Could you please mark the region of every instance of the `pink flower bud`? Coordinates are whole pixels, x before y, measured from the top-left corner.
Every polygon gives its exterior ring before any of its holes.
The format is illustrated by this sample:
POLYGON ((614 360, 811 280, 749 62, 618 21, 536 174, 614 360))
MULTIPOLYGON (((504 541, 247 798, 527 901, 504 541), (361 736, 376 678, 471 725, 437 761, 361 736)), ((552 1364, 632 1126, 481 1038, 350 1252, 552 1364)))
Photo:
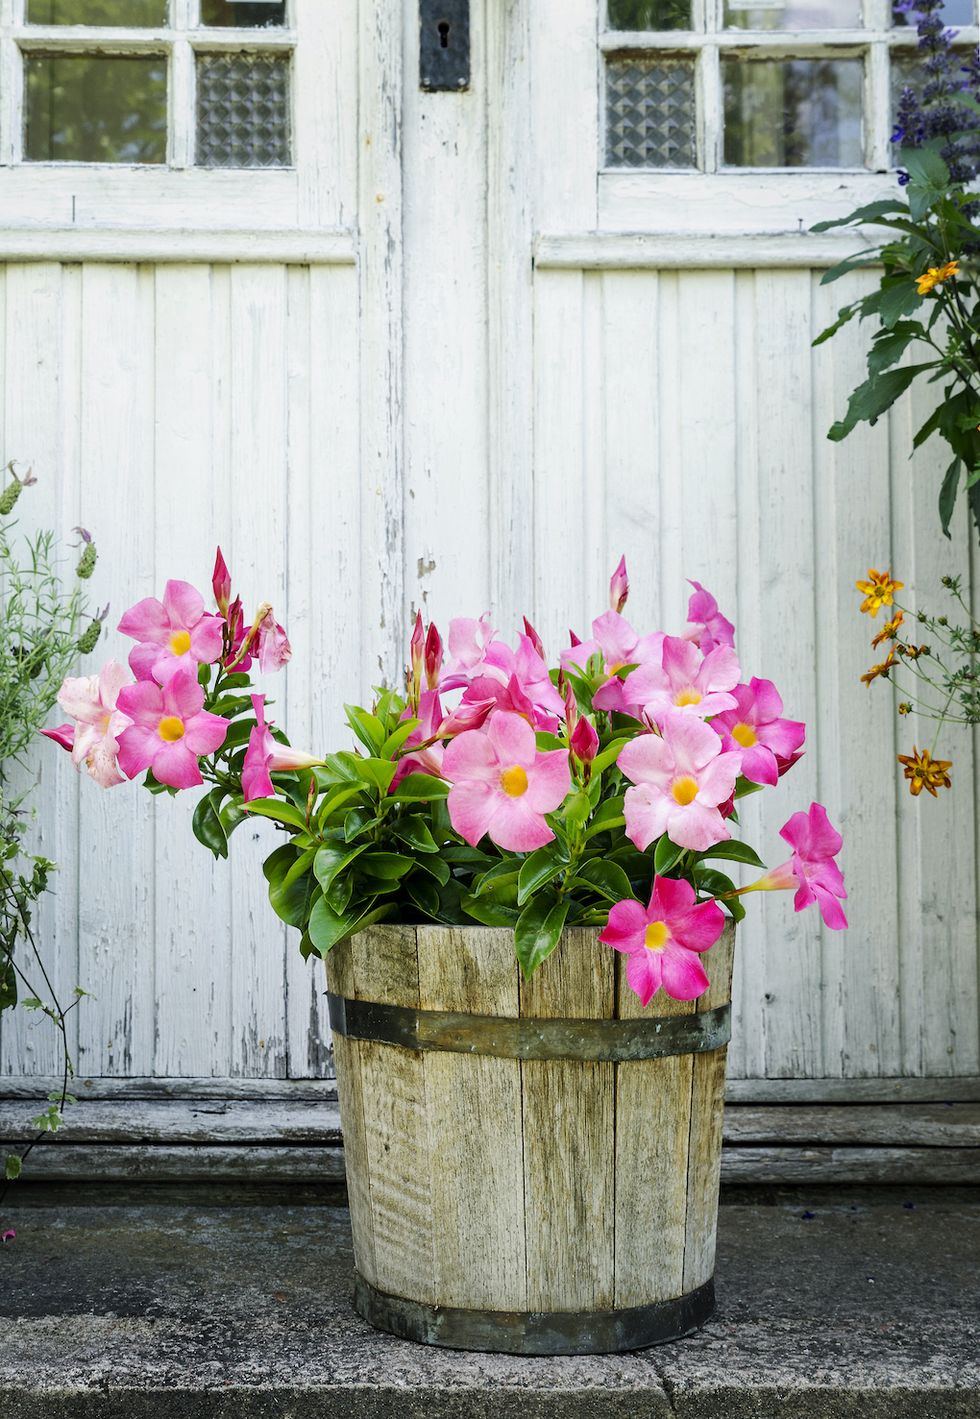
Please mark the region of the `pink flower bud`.
POLYGON ((222 616, 227 617, 229 608, 231 589, 231 578, 220 548, 218 546, 212 577, 212 584, 216 605, 222 616))
POLYGON ((270 772, 283 771, 285 772, 309 768, 321 764, 323 759, 279 743, 273 739, 268 762, 268 768, 270 772))
POLYGON ((575 728, 578 718, 578 707, 573 688, 569 682, 562 677, 562 690, 564 698, 566 727, 570 735, 575 728))
POLYGON ((590 720, 584 716, 578 719, 570 739, 571 750, 575 757, 584 763, 591 763, 596 756, 599 746, 599 740, 595 729, 590 720))
POLYGON ((569 643, 571 648, 574 648, 582 644, 581 638, 572 630, 569 630, 569 643))
POLYGON ((424 653, 424 666, 427 689, 433 690, 437 689, 443 657, 443 650, 442 639, 436 626, 433 622, 429 627, 425 640, 424 653))
POLYGON ((480 728, 484 723, 496 705, 496 700, 491 699, 484 701, 462 702, 442 720, 438 730, 438 738, 451 738, 463 732, 480 728))
POLYGON ((57 727, 39 730, 41 734, 57 743, 66 750, 71 751, 74 746, 74 726, 68 722, 57 727))
POLYGON ((620 560, 610 580, 610 606, 613 611, 621 613, 627 601, 629 592, 629 583, 625 561, 625 557, 621 556, 620 560))
POLYGON ((539 635, 529 621, 527 617, 523 617, 523 621, 525 632, 537 654, 545 661, 546 658, 543 644, 539 635))

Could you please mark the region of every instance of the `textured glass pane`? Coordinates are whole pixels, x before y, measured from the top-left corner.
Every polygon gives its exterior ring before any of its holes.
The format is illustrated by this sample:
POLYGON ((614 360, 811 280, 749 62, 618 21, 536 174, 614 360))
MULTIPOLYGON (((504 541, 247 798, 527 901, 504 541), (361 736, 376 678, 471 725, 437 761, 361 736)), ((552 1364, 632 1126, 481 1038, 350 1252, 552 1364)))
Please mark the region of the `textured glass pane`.
POLYGON ((273 26, 283 26, 286 21, 284 0, 228 0, 201 0, 200 22, 205 26, 218 27, 258 28, 273 26))
POLYGON ((610 166, 654 168, 690 168, 696 165, 695 135, 694 62, 684 59, 613 58, 607 64, 606 137, 607 162, 610 166))
POLYGON ((859 59, 746 60, 728 56, 723 63, 725 106, 724 160, 728 165, 758 167, 863 167, 862 120, 863 65, 859 59))
POLYGON ((731 0, 726 0, 724 12, 725 28, 755 30, 821 30, 829 28, 857 28, 862 26, 862 13, 861 0, 750 0, 742 5, 731 0))
POLYGON ((138 27, 163 27, 169 22, 169 0, 28 0, 27 17, 29 23, 42 24, 67 24, 97 26, 138 27))
POLYGON ((290 163, 289 56, 238 53, 197 55, 197 164, 208 167, 258 168, 286 166, 290 163))
POLYGON ((691 28, 691 0, 608 0, 608 26, 615 30, 660 31, 691 28))
POLYGON ((128 57, 65 54, 26 57, 26 157, 32 161, 64 161, 118 163, 163 163, 166 159, 167 125, 167 61, 164 55, 128 57))
MULTIPOLYGON (((945 0, 941 13, 941 17, 945 25, 960 26, 974 26, 978 23, 976 0, 945 0)), ((903 6, 898 0, 892 5, 893 25, 901 27, 910 25, 914 28, 917 23, 917 13, 914 5, 903 6)))

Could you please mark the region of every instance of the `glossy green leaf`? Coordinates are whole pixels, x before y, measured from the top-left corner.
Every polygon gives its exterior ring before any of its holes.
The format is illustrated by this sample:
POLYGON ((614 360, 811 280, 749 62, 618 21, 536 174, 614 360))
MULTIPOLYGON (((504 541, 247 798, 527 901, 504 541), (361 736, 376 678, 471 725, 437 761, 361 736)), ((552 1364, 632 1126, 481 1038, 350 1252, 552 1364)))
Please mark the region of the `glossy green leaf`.
POLYGON ((654 854, 654 868, 656 875, 667 875, 677 865, 686 850, 674 844, 665 834, 658 840, 654 854))
POLYGON ((395 909, 395 902, 386 902, 378 907, 375 903, 376 899, 370 899, 365 909, 358 912, 349 911, 342 914, 334 912, 322 896, 315 904, 311 913, 308 931, 309 938, 317 952, 324 957, 335 945, 366 926, 391 915, 395 909))
POLYGON ((604 898, 613 903, 633 898, 632 886, 623 868, 616 863, 607 859, 597 858, 586 863, 577 874, 577 878, 588 883, 604 898))
POLYGON ((297 856, 287 872, 274 882, 270 880, 269 893, 270 903, 278 916, 289 925, 302 928, 308 917, 313 894, 316 889, 316 883, 312 870, 316 849, 310 849, 297 856))
POLYGON ((860 421, 867 421, 873 424, 908 388, 918 375, 934 366, 923 363, 886 371, 865 381, 852 393, 844 419, 834 424, 827 435, 831 441, 842 441, 860 421))
POLYGON ((536 891, 559 875, 567 865, 567 857, 554 842, 532 852, 521 865, 518 876, 518 890, 517 901, 519 906, 523 906, 536 891))
POLYGON ((396 801, 426 801, 447 797, 451 786, 445 781, 434 776, 420 773, 407 774, 400 782, 391 797, 396 801))
POLYGON ((721 859, 735 861, 750 866, 764 870, 765 864, 754 850, 745 843, 732 839, 717 844, 699 855, 699 861, 721 859))
POLYGON ((441 885, 445 885, 450 880, 451 872, 450 865, 437 855, 422 855, 416 859, 415 865, 418 870, 435 879, 441 885))
POLYGON ((249 813, 268 818, 290 827, 305 831, 306 825, 306 815, 294 805, 283 801, 277 798, 252 799, 247 806, 249 813))
POLYGON ((498 904, 489 897, 480 897, 463 893, 460 899, 460 905, 465 914, 487 926, 496 927, 515 927, 520 914, 517 908, 498 904))
POLYGON ((601 832, 613 831, 624 826, 625 822, 624 814, 624 798, 621 794, 603 802, 598 808, 589 823, 586 835, 588 839, 601 832))
POLYGON ((380 750, 380 757, 387 759, 395 759, 407 740, 421 722, 416 717, 402 722, 384 741, 380 750))
POLYGON ((422 815, 416 814, 407 814, 396 821, 393 828, 394 835, 420 853, 438 853, 439 847, 422 815))
POLYGON ((367 852, 359 859, 358 870, 376 878, 388 881, 398 881, 415 867, 415 860, 407 856, 389 852, 367 852))
POLYGON ((194 836, 217 857, 228 858, 227 833, 220 816, 220 805, 225 791, 220 787, 211 790, 200 798, 194 810, 192 821, 192 829, 194 836))
POLYGON ((381 721, 358 706, 345 704, 344 707, 348 722, 353 732, 373 757, 379 755, 386 738, 385 727, 381 721))
POLYGON ((339 873, 352 864, 357 857, 366 852, 370 844, 364 843, 353 848, 327 843, 316 851, 313 865, 314 873, 322 888, 326 891, 339 873))
POLYGON ((434 920, 438 920, 440 912, 440 897, 438 889, 428 880, 415 874, 407 881, 405 889, 411 901, 424 915, 434 920))
POLYGON ((557 946, 568 914, 569 904, 567 900, 557 898, 553 893, 543 892, 525 906, 515 927, 515 951, 525 978, 529 978, 557 946))

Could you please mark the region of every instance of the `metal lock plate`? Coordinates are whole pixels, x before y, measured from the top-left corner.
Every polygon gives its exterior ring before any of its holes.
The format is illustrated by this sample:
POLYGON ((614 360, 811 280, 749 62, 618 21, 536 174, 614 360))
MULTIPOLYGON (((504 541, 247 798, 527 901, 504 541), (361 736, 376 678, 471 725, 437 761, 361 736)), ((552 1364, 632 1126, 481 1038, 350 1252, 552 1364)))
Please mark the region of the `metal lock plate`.
POLYGON ((449 91, 458 92, 468 88, 470 81, 470 0, 420 0, 420 88, 430 92, 449 91))

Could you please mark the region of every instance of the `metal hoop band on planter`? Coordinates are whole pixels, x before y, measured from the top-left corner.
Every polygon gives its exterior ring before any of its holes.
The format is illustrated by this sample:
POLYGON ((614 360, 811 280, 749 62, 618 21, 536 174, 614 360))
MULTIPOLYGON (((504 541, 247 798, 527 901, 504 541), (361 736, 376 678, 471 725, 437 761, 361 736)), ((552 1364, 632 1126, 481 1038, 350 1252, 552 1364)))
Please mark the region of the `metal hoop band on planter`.
POLYGON ((327 992, 331 1031, 350 1038, 389 1044, 413 1050, 431 1050, 532 1060, 563 1059, 621 1062, 716 1050, 727 1044, 731 1037, 730 1003, 693 1015, 638 1019, 546 1019, 503 1017, 425 1010, 348 998, 327 992))
POLYGON ((427 1305, 383 1292, 370 1285, 359 1273, 355 1273, 354 1305, 359 1314, 373 1326, 406 1339, 450 1348, 524 1355, 563 1355, 609 1353, 633 1350, 678 1339, 703 1326, 713 1313, 715 1304, 713 1279, 681 1297, 645 1306, 594 1312, 496 1312, 427 1305))

